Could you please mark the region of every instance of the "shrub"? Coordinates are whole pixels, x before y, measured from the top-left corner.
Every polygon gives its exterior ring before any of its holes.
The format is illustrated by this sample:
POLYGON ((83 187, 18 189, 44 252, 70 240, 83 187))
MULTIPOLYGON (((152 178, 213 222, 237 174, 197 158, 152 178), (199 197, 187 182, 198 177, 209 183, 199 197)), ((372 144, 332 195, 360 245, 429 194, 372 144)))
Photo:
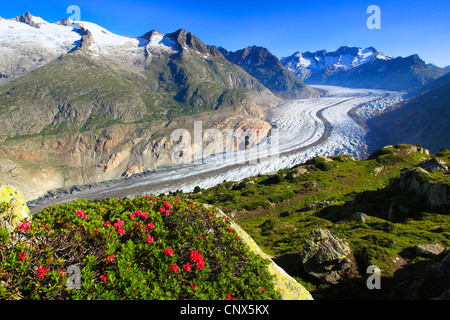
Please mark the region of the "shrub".
POLYGON ((278 174, 273 175, 266 179, 260 182, 261 184, 268 185, 278 184, 284 181, 285 180, 283 176, 281 174, 277 173, 278 174))
POLYGON ((386 154, 378 157, 377 158, 377 162, 388 166, 392 166, 394 165, 405 161, 405 158, 398 154, 386 154))
POLYGON ((267 209, 270 207, 270 203, 267 202, 263 200, 256 200, 245 203, 244 206, 245 210, 249 211, 257 209, 261 207, 265 209, 267 209))
POLYGON ((274 193, 268 197, 268 200, 273 203, 277 203, 282 202, 291 198, 295 196, 295 195, 294 191, 290 190, 284 190, 274 193))
POLYGON ((381 156, 383 155, 387 155, 394 154, 394 152, 392 148, 388 148, 386 147, 381 149, 380 149, 371 154, 368 158, 368 160, 376 159, 381 156))
MULTIPOLYGON (((100 202, 89 202, 85 200, 70 204, 49 207, 35 216, 30 226, 24 230, 17 228, 10 236, 17 242, 9 242, 2 235, 0 271, 0 299, 224 299, 229 295, 234 299, 276 299, 281 297, 273 288, 272 277, 267 270, 267 261, 250 252, 248 248, 238 237, 225 218, 217 217, 211 208, 170 198, 164 199, 141 197, 134 199, 116 199, 100 202), (80 289, 70 289, 66 284, 71 275, 67 274, 69 266, 78 266, 80 270, 80 289)), ((1 235, 5 230, 0 227, 1 235)))
POLYGON ((270 235, 271 234, 273 229, 274 229, 275 225, 274 221, 270 219, 268 219, 260 226, 261 228, 261 235, 266 236, 270 235))
POLYGON ((323 171, 328 171, 335 167, 335 165, 333 162, 329 161, 328 161, 323 157, 316 157, 312 159, 313 163, 316 167, 317 168, 323 171))
POLYGON ((239 182, 239 183, 232 186, 231 190, 241 190, 245 188, 246 188, 247 185, 245 181, 243 181, 239 182))

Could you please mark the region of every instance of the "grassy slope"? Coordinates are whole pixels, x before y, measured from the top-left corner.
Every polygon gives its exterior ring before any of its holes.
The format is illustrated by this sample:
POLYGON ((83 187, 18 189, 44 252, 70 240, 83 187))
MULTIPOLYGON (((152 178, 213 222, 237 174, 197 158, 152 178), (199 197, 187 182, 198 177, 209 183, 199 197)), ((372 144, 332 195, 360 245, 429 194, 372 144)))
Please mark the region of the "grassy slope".
MULTIPOLYGON (((312 292, 315 298, 340 299, 344 298, 359 299, 404 299, 412 283, 433 260, 415 256, 413 247, 418 244, 439 244, 445 247, 450 247, 450 217, 448 208, 431 209, 426 207, 424 199, 386 188, 391 178, 398 177, 404 168, 414 166, 431 156, 413 151, 410 145, 398 145, 381 149, 367 159, 358 161, 344 155, 327 158, 318 157, 290 169, 282 170, 273 175, 262 175, 237 182, 225 182, 215 187, 192 194, 175 193, 183 207, 187 208, 188 199, 217 206, 233 217, 236 222, 250 235, 265 252, 274 257, 276 262, 312 292), (318 284, 301 269, 299 254, 309 233, 316 228, 326 228, 338 237, 345 239, 353 251, 356 261, 355 272, 345 281, 338 285, 332 286, 318 284), (378 265, 382 271, 382 290, 367 290, 365 269, 370 265, 378 265), (387 211, 392 203, 401 203, 411 210, 405 218, 394 222, 387 220, 387 211), (365 222, 353 221, 350 217, 355 212, 365 212, 370 218, 365 222)), ((57 212, 56 217, 68 216, 72 220, 74 211, 81 208, 97 218, 101 216, 101 207, 106 215, 89 227, 91 231, 108 219, 126 218, 132 210, 141 209, 149 212, 157 211, 153 205, 148 206, 142 197, 135 200, 118 199, 101 202, 70 204, 46 209, 36 217, 47 222, 48 215, 57 212)), ((449 170, 430 173, 433 181, 450 184, 449 170)), ((450 151, 443 151, 433 156, 450 163, 450 151)), ((183 247, 174 234, 168 238, 174 246, 183 247)), ((169 230, 180 227, 173 223, 169 230)), ((60 223, 53 218, 52 223, 60 223)), ((102 290, 100 285, 95 289, 102 290)))
POLYGON ((172 119, 182 116, 191 115, 231 106, 222 97, 226 94, 238 95, 241 102, 251 104, 246 93, 267 91, 257 80, 221 56, 211 56, 206 59, 195 51, 188 50, 168 56, 156 56, 152 58, 142 73, 136 73, 128 70, 113 61, 93 59, 84 53, 73 53, 62 56, 58 59, 0 88, 0 120, 2 127, 0 134, 8 136, 36 134, 57 134, 74 130, 107 127, 113 124, 172 119))
MULTIPOLYGON (((327 162, 320 158, 315 158, 307 164, 300 165, 292 169, 282 170, 273 176, 260 176, 246 179, 240 182, 227 182, 194 195, 197 200, 213 204, 233 215, 238 222, 268 254, 277 257, 282 265, 314 292, 326 294, 328 298, 342 296, 356 298, 366 297, 387 298, 391 295, 393 289, 407 273, 409 282, 412 276, 408 273, 423 270, 431 261, 407 255, 414 245, 426 243, 438 243, 445 247, 450 246, 450 218, 447 207, 439 211, 426 208, 423 199, 387 191, 383 189, 391 178, 399 176, 402 168, 410 167, 419 163, 428 156, 418 153, 408 154, 409 146, 399 145, 385 150, 372 159, 355 161, 345 156, 334 157, 332 162, 327 162), (374 264, 380 267, 385 278, 384 283, 389 285, 389 290, 369 293, 360 275, 339 287, 328 288, 317 284, 301 271, 298 255, 309 233, 315 228, 327 228, 338 237, 345 238, 350 245, 356 257, 360 271, 364 274, 368 265, 374 264), (393 222, 388 221, 387 216, 391 203, 403 203, 410 209, 409 217, 403 221, 393 222), (349 217, 355 212, 363 212, 372 217, 365 223, 353 221, 349 217), (352 201, 359 192, 373 190, 369 197, 364 199, 353 205, 352 201), (403 257, 408 264, 406 268, 402 268, 394 261, 396 257, 403 257)), ((432 176, 434 180, 450 184, 449 172, 434 172, 432 176)), ((445 152, 438 155, 449 164, 450 152, 445 152)), ((397 288, 394 294, 405 295, 404 288, 397 288)))
POLYGON ((1 117, 10 136, 16 133, 20 135, 38 133, 58 133, 58 127, 67 120, 66 129, 81 129, 86 121, 93 123, 99 115, 108 120, 119 122, 130 122, 139 120, 147 112, 145 103, 139 98, 144 82, 143 78, 116 65, 91 59, 83 54, 68 54, 49 64, 36 70, 25 76, 0 88, 0 114, 10 113, 10 117, 1 117))

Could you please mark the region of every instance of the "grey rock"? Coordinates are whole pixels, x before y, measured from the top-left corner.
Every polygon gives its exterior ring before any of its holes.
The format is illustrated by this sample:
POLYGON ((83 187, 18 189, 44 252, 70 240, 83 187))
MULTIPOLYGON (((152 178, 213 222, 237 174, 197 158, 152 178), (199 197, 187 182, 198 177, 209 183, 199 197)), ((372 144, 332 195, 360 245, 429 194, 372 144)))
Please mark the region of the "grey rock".
POLYGON ((421 167, 413 167, 404 172, 400 178, 392 180, 389 186, 389 188, 397 187, 406 192, 425 197, 429 208, 435 208, 443 206, 448 206, 450 203, 450 190, 449 186, 443 183, 434 182, 429 172, 421 167))
POLYGON ((420 167, 426 170, 431 172, 434 171, 444 171, 448 170, 448 167, 446 163, 442 159, 436 158, 431 158, 417 165, 417 167, 420 167))
POLYGON ((444 248, 438 244, 420 244, 415 246, 415 250, 417 255, 419 256, 426 257, 432 257, 438 255, 444 251, 444 248))
POLYGON ((350 247, 345 241, 336 237, 327 229, 316 229, 311 232, 307 239, 300 256, 304 269, 307 273, 313 276, 323 283, 335 284, 340 282, 351 274, 354 264, 351 258, 352 254, 350 247))
POLYGON ((356 212, 352 214, 351 219, 356 221, 360 221, 365 223, 366 221, 367 220, 371 218, 367 215, 363 213, 359 212, 356 212))

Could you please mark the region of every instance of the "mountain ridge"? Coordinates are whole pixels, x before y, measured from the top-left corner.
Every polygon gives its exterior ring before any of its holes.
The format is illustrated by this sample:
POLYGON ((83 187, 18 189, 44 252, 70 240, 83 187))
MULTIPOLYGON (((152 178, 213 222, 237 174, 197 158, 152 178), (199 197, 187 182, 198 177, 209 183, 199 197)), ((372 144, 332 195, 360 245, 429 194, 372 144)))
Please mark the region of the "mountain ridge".
POLYGON ((427 64, 416 54, 405 57, 395 57, 387 56, 372 47, 364 49, 357 47, 344 46, 333 52, 322 50, 313 53, 309 52, 303 53, 297 52, 280 60, 284 66, 307 84, 322 84, 364 88, 381 89, 397 91, 411 91, 419 88, 447 73, 446 69, 427 64))
MULTIPOLYGON (((137 38, 116 35, 93 23, 84 21, 74 22, 66 18, 54 23, 45 23, 29 14, 22 21, 40 22, 39 28, 18 21, 0 20, 0 57, 0 70, 6 70, 0 90, 0 156, 3 164, 0 168, 0 176, 3 181, 15 181, 32 198, 50 189, 127 177, 154 169, 172 165, 171 152, 176 141, 170 140, 170 134, 179 127, 192 131, 194 120, 203 121, 203 126, 221 130, 231 129, 254 130, 262 140, 272 126, 265 120, 264 110, 274 107, 282 101, 255 78, 240 67, 227 60, 215 47, 207 45, 194 35, 184 29, 166 34, 153 30, 137 38)), ((249 147, 258 140, 252 138, 249 147)))
POLYGON ((384 132, 385 139, 384 143, 391 144, 416 142, 414 143, 420 143, 434 153, 438 152, 442 148, 446 148, 450 149, 450 130, 448 124, 448 119, 450 115, 450 72, 414 92, 410 98, 398 104, 394 110, 380 115, 372 119, 371 122, 377 130, 384 132))
POLYGON ((294 76, 284 67, 276 56, 275 56, 266 48, 255 46, 250 46, 243 49, 232 52, 220 47, 216 49, 223 54, 226 59, 237 65, 256 78, 266 87, 279 97, 286 99, 296 99, 308 97, 317 97, 321 94, 309 87, 299 79, 294 76))
POLYGON ((302 80, 319 81, 322 79, 323 73, 327 74, 331 74, 341 69, 346 70, 359 65, 375 59, 390 59, 390 57, 384 55, 373 47, 369 47, 364 49, 358 47, 342 46, 335 51, 320 50, 315 52, 308 52, 301 53, 298 51, 291 56, 282 58, 281 61, 284 66, 302 80))

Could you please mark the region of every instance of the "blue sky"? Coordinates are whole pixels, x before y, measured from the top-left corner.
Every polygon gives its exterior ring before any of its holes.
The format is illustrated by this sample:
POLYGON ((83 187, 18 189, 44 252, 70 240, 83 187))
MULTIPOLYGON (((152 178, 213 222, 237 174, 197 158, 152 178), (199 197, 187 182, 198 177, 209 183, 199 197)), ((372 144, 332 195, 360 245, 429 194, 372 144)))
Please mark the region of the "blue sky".
POLYGON ((273 1, 233 0, 225 1, 205 0, 191 1, 167 0, 151 1, 135 0, 131 1, 79 0, 53 0, 45 1, 15 0, 8 3, 2 0, 0 15, 5 18, 11 18, 27 11, 50 22, 54 22, 71 15, 65 12, 69 5, 76 5, 80 7, 82 20, 94 22, 117 34, 132 36, 140 36, 153 29, 167 33, 183 28, 193 33, 207 44, 221 46, 229 50, 236 50, 253 45, 266 47, 279 58, 290 55, 297 51, 335 50, 342 45, 362 47, 372 46, 386 54, 396 56, 407 56, 416 53, 428 63, 433 63, 441 67, 450 65, 450 1, 446 0, 431 1, 419 0, 365 0, 351 1, 343 0, 273 1), (366 26, 366 22, 370 15, 365 12, 369 5, 378 5, 381 10, 381 30, 369 30, 366 26))

